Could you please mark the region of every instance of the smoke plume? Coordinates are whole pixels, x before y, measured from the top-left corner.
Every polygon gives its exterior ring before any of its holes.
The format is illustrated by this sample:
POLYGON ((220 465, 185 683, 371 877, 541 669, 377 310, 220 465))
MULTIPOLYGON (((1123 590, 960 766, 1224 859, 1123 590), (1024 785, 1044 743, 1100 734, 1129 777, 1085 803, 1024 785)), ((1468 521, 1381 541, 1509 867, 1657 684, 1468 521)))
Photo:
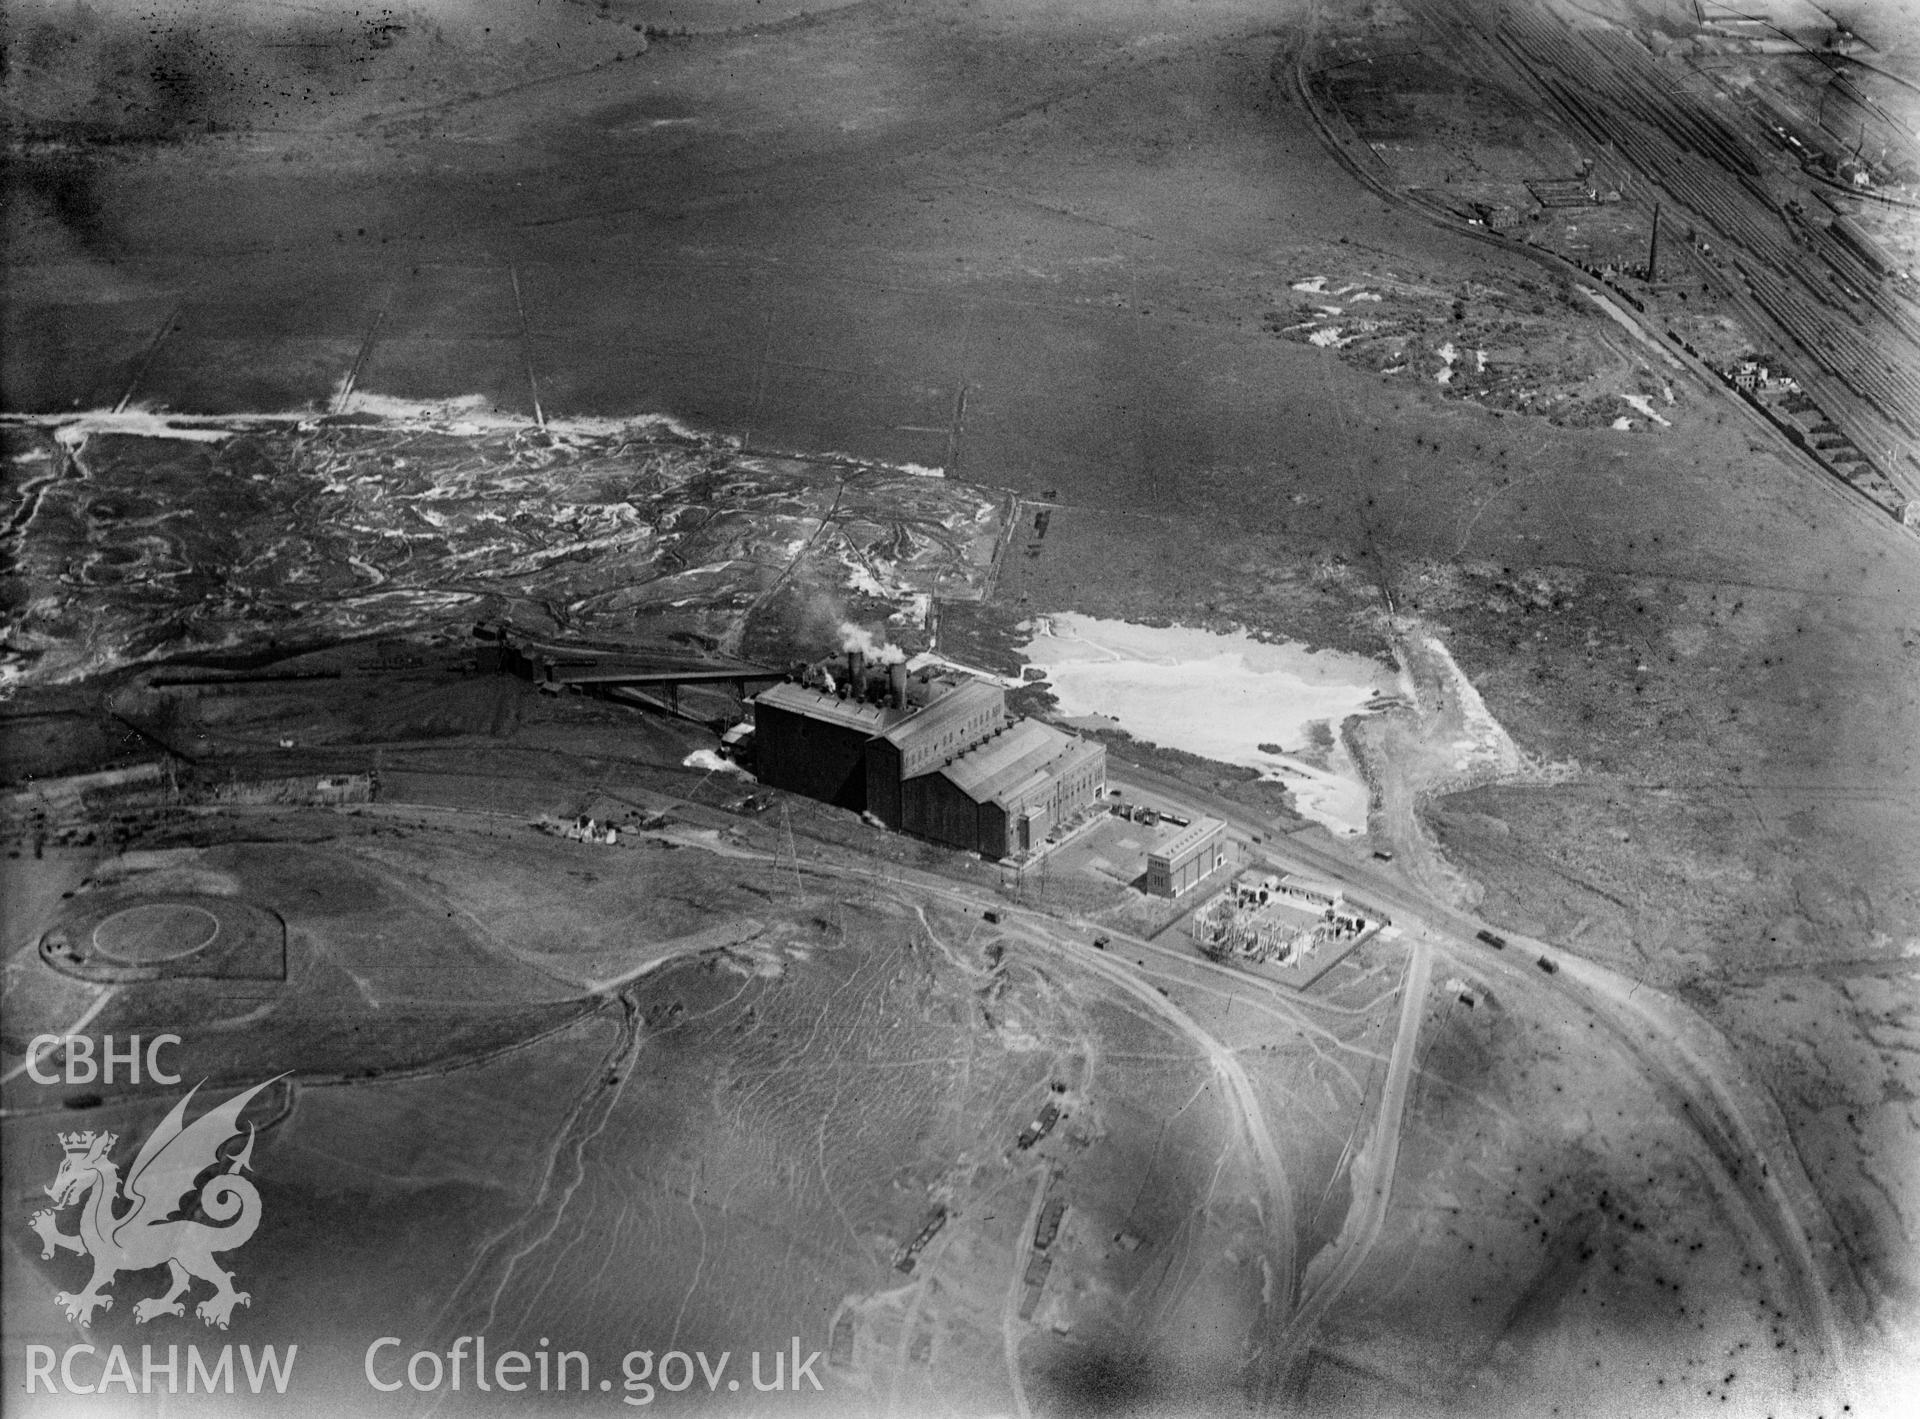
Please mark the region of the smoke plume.
POLYGON ((870 663, 891 664, 906 660, 905 652, 897 646, 882 641, 864 627, 849 621, 844 621, 840 623, 841 649, 847 652, 859 651, 870 663))

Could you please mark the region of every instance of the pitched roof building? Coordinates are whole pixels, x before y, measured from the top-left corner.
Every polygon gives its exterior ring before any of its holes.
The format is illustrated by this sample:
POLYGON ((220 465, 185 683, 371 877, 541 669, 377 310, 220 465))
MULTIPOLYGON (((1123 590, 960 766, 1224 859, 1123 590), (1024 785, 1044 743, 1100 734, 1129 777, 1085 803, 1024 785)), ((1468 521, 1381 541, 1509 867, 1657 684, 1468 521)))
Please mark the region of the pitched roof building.
POLYGON ((1105 748, 1037 721, 1020 719, 935 771, 912 777, 901 784, 902 826, 906 831, 998 858, 1040 846, 1055 829, 1105 792, 1105 748))
POLYGON ((1202 816, 1148 854, 1145 888, 1149 893, 1166 897, 1175 897, 1197 885, 1208 875, 1225 864, 1228 857, 1226 826, 1222 820, 1202 816))
POLYGON ((911 779, 935 770, 1001 730, 1007 723, 1004 692, 996 685, 969 679, 926 706, 883 730, 866 745, 868 809, 890 827, 918 831, 903 820, 902 784, 911 779))
POLYGON ((761 782, 856 811, 867 808, 866 746, 873 737, 911 713, 890 705, 872 704, 785 682, 770 688, 754 698, 756 773, 761 782))
POLYGON ((890 827, 995 858, 1030 850, 1105 791, 1105 748, 1037 721, 1008 717, 1002 688, 970 677, 921 674, 880 705, 785 683, 755 698, 757 773, 763 782, 874 815, 890 827))

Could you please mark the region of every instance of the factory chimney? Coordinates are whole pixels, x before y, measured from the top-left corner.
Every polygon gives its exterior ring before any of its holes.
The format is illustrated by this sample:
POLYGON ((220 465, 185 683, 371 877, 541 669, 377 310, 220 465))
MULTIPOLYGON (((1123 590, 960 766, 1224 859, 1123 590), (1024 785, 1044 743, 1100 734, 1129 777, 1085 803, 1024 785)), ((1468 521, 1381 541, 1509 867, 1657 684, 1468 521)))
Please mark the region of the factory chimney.
POLYGON ((848 649, 847 654, 847 691, 849 698, 857 702, 865 700, 866 695, 866 681, 864 657, 859 649, 848 649))
POLYGON ((898 710, 904 710, 907 705, 906 680, 906 666, 904 660, 896 659, 887 666, 891 705, 898 710))

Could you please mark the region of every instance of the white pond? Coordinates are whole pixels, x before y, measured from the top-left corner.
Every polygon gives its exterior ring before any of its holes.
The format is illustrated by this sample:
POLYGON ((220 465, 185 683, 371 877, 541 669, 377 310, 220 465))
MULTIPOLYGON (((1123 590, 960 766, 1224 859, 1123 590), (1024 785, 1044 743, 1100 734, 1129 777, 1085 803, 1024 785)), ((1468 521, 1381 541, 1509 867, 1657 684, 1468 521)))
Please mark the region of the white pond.
POLYGON ((1043 667, 1064 718, 1100 717, 1141 740, 1261 771, 1265 777, 1289 785, 1300 811, 1343 836, 1365 832, 1368 795, 1363 778, 1337 737, 1339 724, 1364 711, 1377 694, 1397 692, 1397 670, 1367 657, 1257 639, 1246 633, 1222 634, 1186 627, 1157 628, 1072 613, 1037 619, 1022 654, 1030 664, 1043 667), (1335 745, 1324 768, 1298 756, 1310 747, 1309 726, 1319 720, 1335 729, 1335 745), (1262 751, 1261 744, 1279 746, 1281 754, 1262 751))

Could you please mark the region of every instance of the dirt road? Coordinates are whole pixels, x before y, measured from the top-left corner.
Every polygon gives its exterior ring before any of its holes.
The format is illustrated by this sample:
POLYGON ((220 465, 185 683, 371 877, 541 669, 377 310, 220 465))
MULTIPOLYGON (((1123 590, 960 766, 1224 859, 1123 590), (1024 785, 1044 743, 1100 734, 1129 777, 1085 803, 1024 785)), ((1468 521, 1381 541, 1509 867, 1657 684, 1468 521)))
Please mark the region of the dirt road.
MULTIPOLYGON (((1788 1287, 1844 1388, 1845 1358, 1829 1286, 1846 1284, 1822 1265, 1832 1231, 1770 1097, 1709 1024, 1658 992, 1542 943, 1509 935, 1510 950, 1496 953, 1472 941, 1482 923, 1376 879, 1353 885, 1392 907, 1411 942, 1398 1028, 1379 1112, 1367 1144, 1354 1161, 1354 1203, 1340 1236, 1300 1287, 1299 1305, 1291 1305, 1295 1226, 1290 1178, 1251 1081, 1235 1055, 1117 954, 1093 949, 1084 929, 1032 908, 1011 905, 992 892, 905 867, 869 868, 814 860, 794 864, 803 875, 915 890, 971 911, 997 910, 1004 930, 1032 947, 1070 960, 1118 989, 1191 1040, 1226 1086, 1263 1180, 1262 1204, 1276 1273, 1290 1278, 1284 1350, 1297 1350, 1362 1266, 1387 1214, 1433 953, 1552 992, 1614 1033, 1704 1142, 1706 1155, 1720 1170, 1721 1193, 1744 1208, 1747 1235, 1764 1237, 1778 1252, 1788 1273, 1788 1287), (1543 978, 1530 963, 1543 955, 1559 968, 1543 978)), ((734 858, 781 861, 777 855, 724 844, 711 836, 667 831, 655 836, 734 858)), ((1343 882, 1355 875, 1331 853, 1298 852, 1290 841, 1283 853, 1343 882)), ((1138 953, 1175 954, 1115 931, 1112 939, 1138 953)))
POLYGON ((1419 1032, 1431 975, 1432 945, 1426 932, 1413 933, 1402 986, 1399 1019, 1383 1092, 1365 1144, 1353 1156, 1350 1175, 1352 1201, 1340 1232, 1332 1244, 1311 1260, 1301 1284, 1301 1297, 1278 1348, 1283 1362, 1293 1357, 1369 1258, 1385 1222, 1397 1165, 1406 1104, 1415 1065, 1419 1032))
MULTIPOLYGON (((1360 1267, 1388 1206, 1418 1017, 1435 946, 1449 957, 1548 988, 1613 1031, 1698 1134, 1722 1175, 1722 1193, 1742 1200, 1749 1227, 1776 1247, 1790 1275, 1789 1288, 1843 1388, 1846 1360, 1829 1287, 1850 1285, 1818 1260, 1832 1251, 1831 1227, 1771 1098, 1712 1026, 1663 994, 1543 943, 1509 936, 1514 949, 1496 954, 1472 940, 1485 924, 1366 873, 1364 880, 1336 856, 1288 840, 1272 853, 1332 878, 1390 906, 1416 947, 1404 991, 1393 1062, 1405 1075, 1389 1087, 1369 1150, 1376 1158, 1356 1161, 1355 1206, 1365 1208, 1348 1246, 1336 1241, 1336 1271, 1303 1286, 1301 1303, 1289 1321, 1289 1346, 1298 1345, 1360 1267), (1560 969, 1543 979, 1529 963, 1544 955, 1560 969)), ((985 892, 954 887, 929 875, 894 868, 886 880, 914 879, 915 885, 971 907, 992 904, 1034 944, 1067 953, 1175 1025, 1202 1049, 1234 1092, 1252 1144, 1272 1185, 1274 1228, 1286 1249, 1284 1276, 1294 1274, 1292 1204, 1282 1163, 1248 1079, 1233 1055, 1117 958, 1061 933, 1060 923, 1030 908, 1014 908, 985 892)), ((809 863, 806 868, 854 878, 881 875, 809 863)), ((1155 950, 1147 941, 1112 933, 1133 950, 1155 950)))

